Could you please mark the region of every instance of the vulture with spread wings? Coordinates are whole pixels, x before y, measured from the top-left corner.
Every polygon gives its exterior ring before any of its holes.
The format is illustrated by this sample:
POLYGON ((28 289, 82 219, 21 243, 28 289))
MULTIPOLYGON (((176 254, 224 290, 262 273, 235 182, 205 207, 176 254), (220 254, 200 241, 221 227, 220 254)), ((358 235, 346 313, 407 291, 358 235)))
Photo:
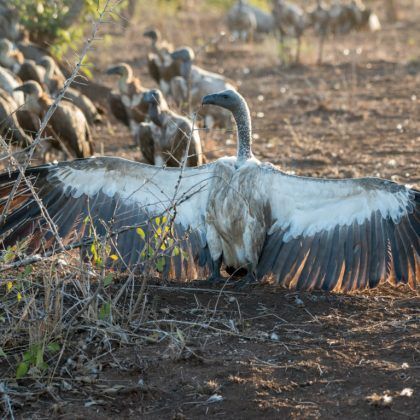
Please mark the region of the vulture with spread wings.
POLYGON ((288 175, 270 164, 261 163, 253 157, 251 149, 251 124, 249 110, 245 101, 236 91, 225 91, 204 97, 203 104, 222 106, 233 113, 238 129, 238 149, 236 157, 222 158, 212 163, 195 168, 161 168, 112 157, 92 158, 30 168, 25 171, 51 220, 47 221, 26 182, 22 181, 14 195, 10 196, 18 173, 0 174, 0 212, 6 215, 0 223, 0 240, 4 249, 24 242, 26 253, 51 253, 81 243, 89 250, 94 239, 107 238, 112 243, 107 257, 114 266, 140 269, 151 255, 161 257, 160 270, 164 275, 178 277, 189 276, 201 266, 210 273, 209 281, 219 281, 221 265, 225 265, 227 272, 245 272, 244 282, 255 281, 270 273, 281 283, 289 287, 306 290, 318 289, 341 291, 371 288, 384 281, 415 287, 420 274, 420 192, 386 180, 371 178, 335 180, 308 178, 288 175))

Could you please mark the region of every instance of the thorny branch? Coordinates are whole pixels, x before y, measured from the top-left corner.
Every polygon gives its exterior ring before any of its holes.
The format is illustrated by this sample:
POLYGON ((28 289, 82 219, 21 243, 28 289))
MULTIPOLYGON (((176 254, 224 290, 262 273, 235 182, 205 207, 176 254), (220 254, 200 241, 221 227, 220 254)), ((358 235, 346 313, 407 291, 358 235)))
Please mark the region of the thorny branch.
MULTIPOLYGON (((78 75, 80 70, 83 65, 83 61, 90 50, 94 41, 96 40, 99 29, 107 14, 112 12, 112 6, 110 10, 110 6, 111 0, 107 0, 103 8, 99 13, 98 19, 93 23, 91 35, 86 41, 78 60, 70 76, 65 82, 63 87, 56 97, 52 104, 43 118, 36 136, 27 153, 27 160, 22 164, 16 162, 19 172, 18 177, 14 185, 8 201, 6 204, 0 217, 0 226, 4 221, 11 203, 19 187, 19 186, 23 179, 30 189, 40 207, 43 214, 47 211, 43 208, 42 203, 37 196, 32 184, 25 176, 25 172, 31 161, 35 151, 42 139, 42 134, 47 126, 48 123, 70 86, 78 75)), ((50 223, 49 218, 46 219, 51 225, 50 227, 62 249, 63 247, 62 242, 53 224, 50 223)))

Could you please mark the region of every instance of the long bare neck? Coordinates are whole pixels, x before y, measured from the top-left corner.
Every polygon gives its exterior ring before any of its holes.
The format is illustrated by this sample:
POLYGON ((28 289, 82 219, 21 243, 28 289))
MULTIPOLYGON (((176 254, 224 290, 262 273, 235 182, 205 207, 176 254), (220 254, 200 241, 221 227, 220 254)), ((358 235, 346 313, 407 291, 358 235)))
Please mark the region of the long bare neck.
POLYGON ((237 126, 237 160, 239 165, 243 164, 247 160, 253 156, 251 148, 252 144, 252 132, 250 112, 248 106, 246 102, 242 97, 238 103, 238 104, 232 112, 234 118, 237 126))
POLYGON ((48 64, 45 69, 45 76, 44 80, 47 84, 53 79, 54 73, 54 66, 49 63, 48 64))

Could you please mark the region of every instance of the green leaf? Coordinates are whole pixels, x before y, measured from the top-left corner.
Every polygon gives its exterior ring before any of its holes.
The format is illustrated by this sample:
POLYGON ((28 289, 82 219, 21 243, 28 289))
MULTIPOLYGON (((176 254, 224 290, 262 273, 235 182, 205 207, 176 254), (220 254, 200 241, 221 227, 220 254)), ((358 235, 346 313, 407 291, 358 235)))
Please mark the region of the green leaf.
POLYGON ((3 349, 0 347, 0 357, 2 357, 6 358, 7 356, 3 349))
POLYGON ((55 353, 59 351, 60 351, 60 345, 57 343, 55 342, 53 342, 47 345, 48 352, 49 351, 55 353))
POLYGON ((104 320, 105 320, 109 319, 111 312, 111 304, 108 302, 102 305, 99 311, 99 319, 104 320))
POLYGON ((136 230, 137 234, 144 240, 146 235, 145 234, 144 230, 140 227, 139 226, 136 230))
POLYGON ((32 273, 33 268, 31 267, 33 266, 28 265, 25 269, 24 273, 23 273, 25 277, 32 273))
POLYGON ((34 361, 34 351, 33 353, 32 349, 30 349, 24 353, 23 356, 23 361, 27 362, 31 362, 34 361))
POLYGON ((35 364, 37 368, 41 368, 44 363, 44 361, 43 357, 44 353, 43 348, 39 347, 36 354, 36 360, 35 364))
POLYGON ((106 275, 104 279, 104 287, 106 287, 110 285, 112 283, 113 279, 113 275, 114 274, 110 273, 106 275))
POLYGON ((27 362, 21 362, 17 367, 16 374, 16 378, 19 379, 24 377, 27 373, 29 369, 29 363, 27 362))
POLYGON ((156 268, 159 272, 163 271, 163 270, 165 266, 166 261, 164 257, 158 257, 156 261, 156 268))

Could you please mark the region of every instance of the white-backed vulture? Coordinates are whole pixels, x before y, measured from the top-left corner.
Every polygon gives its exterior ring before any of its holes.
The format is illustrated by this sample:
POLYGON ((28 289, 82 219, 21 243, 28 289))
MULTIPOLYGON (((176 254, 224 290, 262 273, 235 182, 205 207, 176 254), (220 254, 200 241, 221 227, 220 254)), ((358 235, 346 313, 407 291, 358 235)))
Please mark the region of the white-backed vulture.
POLYGON ((332 4, 329 10, 330 17, 329 30, 334 34, 346 34, 352 30, 358 30, 366 28, 373 32, 381 29, 381 25, 377 15, 373 13, 371 9, 367 8, 361 0, 352 0, 348 3, 343 3, 338 0, 335 0, 332 4))
POLYGON ((277 28, 280 34, 280 42, 283 49, 284 43, 284 36, 291 36, 296 38, 297 42, 295 61, 299 63, 300 57, 301 38, 305 29, 307 28, 309 22, 305 13, 298 5, 282 0, 273 0, 273 14, 277 28))
POLYGON ((153 79, 161 88, 165 95, 169 92, 165 89, 167 86, 164 75, 165 71, 171 63, 171 59, 170 54, 173 50, 173 45, 162 39, 159 31, 155 29, 144 31, 143 36, 151 40, 151 48, 152 52, 148 54, 147 59, 149 74, 153 79))
MULTIPOLYGON (((92 137, 89 126, 83 113, 80 109, 71 103, 66 101, 61 101, 58 105, 51 117, 48 124, 48 132, 53 138, 52 146, 62 150, 69 157, 85 158, 90 156, 94 153, 92 137)), ((16 89, 25 93, 25 102, 24 109, 32 113, 42 119, 50 107, 53 101, 43 90, 41 86, 35 81, 28 81, 16 89)))
MULTIPOLYGON (((71 102, 81 110, 84 114, 88 123, 91 125, 102 122, 102 118, 93 102, 85 95, 76 89, 68 87, 64 99, 71 102)), ((44 56, 38 63, 45 69, 44 80, 45 85, 48 86, 49 92, 52 96, 57 95, 64 85, 66 79, 53 58, 49 56, 44 56)))
POLYGON ((247 4, 245 0, 238 0, 227 13, 227 25, 232 35, 233 40, 250 41, 254 40, 254 33, 257 29, 257 22, 256 17, 252 10, 249 9, 247 4))
POLYGON ((23 112, 18 110, 19 107, 12 96, 6 91, 0 88, 0 134, 7 140, 11 140, 11 143, 14 143, 24 147, 31 143, 31 137, 25 133, 19 122, 19 113, 23 116, 23 112))
MULTIPOLYGON (((145 121, 147 114, 147 105, 142 104, 142 97, 146 89, 141 84, 140 79, 134 76, 131 66, 126 63, 120 63, 107 69, 106 74, 119 76, 118 83, 119 92, 121 100, 128 118, 130 128, 133 135, 135 134, 138 124, 145 121)), ((111 110, 116 117, 121 116, 121 104, 119 103, 117 94, 113 91, 112 95, 112 99, 109 103, 111 110)))
POLYGON ((158 166, 181 166, 187 150, 186 166, 200 166, 203 162, 203 158, 200 138, 197 129, 194 130, 193 123, 187 118, 179 115, 170 109, 162 93, 158 90, 154 89, 149 91, 144 94, 144 102, 149 106, 148 113, 151 120, 150 126, 150 130, 144 140, 149 145, 149 134, 153 139, 153 151, 154 155, 152 163, 158 166))
MULTIPOLYGON (((179 76, 182 76, 186 82, 184 87, 185 91, 182 97, 182 102, 188 102, 192 108, 197 108, 200 104, 202 97, 212 92, 229 89, 234 89, 236 88, 221 75, 207 71, 193 64, 194 54, 190 48, 184 47, 173 52, 172 56, 174 63, 179 63, 179 76)), ((200 110, 200 114, 204 116, 206 127, 211 128, 214 126, 226 127, 230 121, 231 117, 230 113, 224 109, 217 107, 200 110)), ((182 85, 178 88, 182 91, 182 85)))
POLYGON ((151 48, 153 53, 157 54, 162 61, 163 62, 168 55, 174 50, 173 45, 162 38, 160 32, 156 29, 151 29, 144 32, 143 36, 151 40, 151 48))
POLYGON ((330 16, 329 11, 327 7, 322 0, 317 0, 316 6, 308 13, 309 19, 310 24, 319 38, 318 57, 317 61, 319 64, 322 63, 323 55, 323 48, 325 39, 329 31, 330 20, 330 16))
POLYGON ((7 39, 2 39, 0 42, 0 65, 12 71, 23 81, 33 80, 43 85, 45 70, 43 67, 39 66, 32 60, 27 60, 19 50, 13 48, 13 44, 7 39))
MULTIPOLYGON (((193 278, 193 269, 206 268, 212 282, 220 281, 220 269, 223 262, 230 272, 246 268, 244 283, 260 279, 269 274, 284 286, 304 290, 317 289, 339 291, 373 288, 386 281, 396 285, 407 284, 414 289, 420 276, 420 192, 390 181, 376 178, 344 179, 321 179, 288 175, 271 164, 259 162, 253 155, 250 113, 245 101, 236 91, 226 91, 204 97, 203 104, 221 106, 233 112, 238 132, 237 157, 226 157, 196 168, 161 168, 112 157, 79 160, 29 168, 25 171, 67 248, 84 245, 88 253, 93 241, 110 240, 109 263, 122 269, 126 267, 142 271, 152 266, 144 263, 146 259, 163 258, 159 270, 165 276, 193 278), (161 239, 153 249, 156 234, 161 239)), ((38 204, 22 182, 11 202, 7 216, 0 228, 0 239, 5 249, 24 239, 27 246, 26 254, 52 252, 61 249, 43 217, 38 204)), ((5 173, 0 176, 0 214, 8 199, 19 173, 5 173)))

